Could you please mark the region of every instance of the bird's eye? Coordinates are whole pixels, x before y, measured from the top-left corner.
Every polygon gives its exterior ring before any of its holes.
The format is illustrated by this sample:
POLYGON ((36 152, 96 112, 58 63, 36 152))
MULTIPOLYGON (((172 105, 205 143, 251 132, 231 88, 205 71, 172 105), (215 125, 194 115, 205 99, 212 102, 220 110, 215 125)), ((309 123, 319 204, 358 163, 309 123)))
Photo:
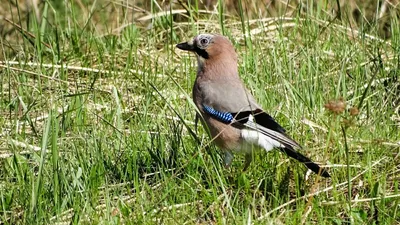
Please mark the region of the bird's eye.
POLYGON ((200 40, 200 44, 203 46, 207 45, 209 42, 209 40, 205 38, 204 38, 200 40))

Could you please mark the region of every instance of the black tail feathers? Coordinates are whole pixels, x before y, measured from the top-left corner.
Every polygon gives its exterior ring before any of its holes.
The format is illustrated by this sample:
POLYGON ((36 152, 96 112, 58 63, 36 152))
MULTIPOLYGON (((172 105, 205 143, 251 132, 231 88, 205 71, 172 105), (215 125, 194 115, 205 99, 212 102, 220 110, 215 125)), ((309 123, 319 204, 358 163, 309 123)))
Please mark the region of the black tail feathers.
POLYGON ((323 177, 328 178, 330 177, 330 175, 325 168, 322 168, 311 160, 311 159, 303 155, 292 148, 291 147, 287 147, 285 148, 281 148, 281 151, 285 152, 287 155, 301 162, 308 168, 317 174, 323 177))

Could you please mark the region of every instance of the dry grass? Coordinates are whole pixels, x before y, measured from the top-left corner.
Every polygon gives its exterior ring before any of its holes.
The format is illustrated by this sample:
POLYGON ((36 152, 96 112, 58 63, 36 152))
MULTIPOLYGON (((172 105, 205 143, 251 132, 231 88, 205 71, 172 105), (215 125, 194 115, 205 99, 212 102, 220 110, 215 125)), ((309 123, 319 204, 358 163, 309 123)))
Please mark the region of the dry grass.
MULTIPOLYGON (((315 10, 315 5, 298 5, 296 1, 272 1, 260 7, 242 0, 242 7, 249 16, 240 17, 240 9, 229 1, 225 7, 225 17, 220 21, 221 11, 212 0, 189 14, 187 1, 175 1, 172 6, 154 2, 152 14, 150 6, 137 1, 132 5, 124 1, 98 1, 96 6, 78 0, 70 1, 64 12, 56 7, 48 16, 47 28, 28 26, 14 14, 3 30, 2 46, 4 50, 0 64, 1 74, 1 109, 0 157, 1 163, 0 182, 1 222, 12 224, 34 223, 77 224, 117 223, 216 224, 243 221, 247 224, 288 224, 394 223, 399 217, 399 156, 400 142, 399 89, 395 76, 399 68, 398 39, 380 35, 375 22, 371 27, 372 33, 361 29, 360 18, 349 19, 356 7, 362 14, 362 21, 373 21, 388 13, 392 15, 397 6, 395 1, 384 1, 370 20, 363 13, 368 7, 353 2, 343 7, 341 18, 336 17, 335 6, 321 3, 326 8, 315 10), (201 129, 194 133, 194 107, 189 98, 195 64, 194 59, 172 48, 179 41, 190 37, 198 32, 226 32, 238 50, 242 77, 260 101, 305 147, 305 153, 328 167, 333 175, 332 179, 324 180, 305 172, 303 167, 278 154, 260 154, 248 174, 241 174, 238 158, 230 170, 223 169, 207 135, 201 129)), ((43 2, 37 2, 35 7, 25 7, 21 1, 20 15, 26 11, 38 12, 42 26, 43 2)), ((398 22, 394 16, 390 22, 398 22)))

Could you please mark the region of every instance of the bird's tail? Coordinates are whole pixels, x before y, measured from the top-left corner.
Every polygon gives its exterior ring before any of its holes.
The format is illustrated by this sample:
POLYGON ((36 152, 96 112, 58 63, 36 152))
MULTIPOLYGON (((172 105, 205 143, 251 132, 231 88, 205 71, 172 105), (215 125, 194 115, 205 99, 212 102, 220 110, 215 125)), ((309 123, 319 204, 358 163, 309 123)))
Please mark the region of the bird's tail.
POLYGON ((284 148, 280 148, 281 151, 285 153, 289 156, 301 162, 308 168, 314 172, 322 176, 327 178, 331 176, 330 175, 325 168, 322 168, 311 160, 311 159, 303 155, 292 148, 293 147, 288 146, 284 148))

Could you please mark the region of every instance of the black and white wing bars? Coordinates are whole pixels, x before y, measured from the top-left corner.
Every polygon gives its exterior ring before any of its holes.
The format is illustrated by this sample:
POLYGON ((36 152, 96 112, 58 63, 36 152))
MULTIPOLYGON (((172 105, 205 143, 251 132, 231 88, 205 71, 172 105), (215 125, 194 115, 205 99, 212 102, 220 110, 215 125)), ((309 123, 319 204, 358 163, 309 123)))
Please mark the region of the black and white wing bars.
POLYGON ((221 112, 207 105, 203 105, 203 110, 212 117, 217 120, 226 124, 229 124, 236 127, 240 129, 248 129, 256 131, 265 136, 280 143, 282 147, 277 147, 289 156, 305 164, 309 169, 318 174, 324 177, 330 177, 329 173, 311 160, 294 149, 301 149, 302 147, 295 141, 285 134, 285 130, 269 115, 263 111, 259 109, 252 111, 246 111, 234 113, 228 112, 221 112))

